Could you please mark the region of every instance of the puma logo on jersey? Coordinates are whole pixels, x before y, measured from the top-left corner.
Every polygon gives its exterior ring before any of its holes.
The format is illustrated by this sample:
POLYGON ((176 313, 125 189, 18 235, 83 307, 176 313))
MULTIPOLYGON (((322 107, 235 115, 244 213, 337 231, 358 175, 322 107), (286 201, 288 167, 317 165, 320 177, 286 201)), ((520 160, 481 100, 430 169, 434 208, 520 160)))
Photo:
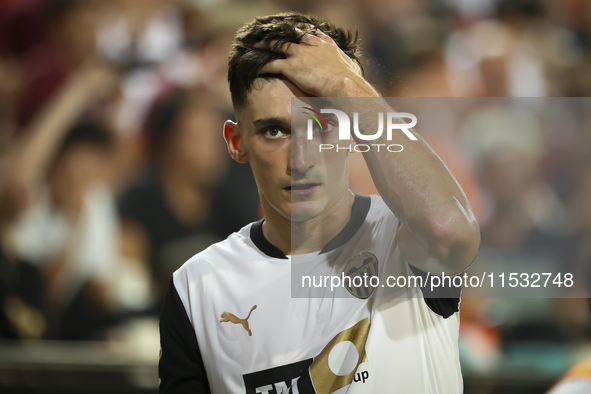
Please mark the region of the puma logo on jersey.
POLYGON ((251 309, 247 317, 243 319, 239 318, 233 314, 228 312, 224 312, 221 314, 221 318, 220 323, 226 322, 230 322, 234 324, 242 324, 242 325, 247 332, 248 332, 249 336, 252 336, 252 332, 249 328, 248 320, 250 317, 253 310, 257 308, 257 305, 254 305, 251 309))

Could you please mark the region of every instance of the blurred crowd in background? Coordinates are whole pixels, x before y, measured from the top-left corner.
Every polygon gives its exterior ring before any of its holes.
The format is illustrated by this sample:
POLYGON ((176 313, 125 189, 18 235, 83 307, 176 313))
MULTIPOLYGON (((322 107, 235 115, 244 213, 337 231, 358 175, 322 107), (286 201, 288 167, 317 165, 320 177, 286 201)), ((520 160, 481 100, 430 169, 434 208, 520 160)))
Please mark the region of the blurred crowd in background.
MULTIPOLYGON (((260 217, 257 190, 249 166, 233 163, 225 151, 221 130, 223 120, 234 118, 226 78, 228 53, 237 28, 259 15, 295 10, 323 16, 340 25, 358 29, 363 46, 365 75, 385 97, 578 97, 591 95, 591 3, 587 0, 350 0, 346 1, 276 0, 263 1, 161 0, 0 0, 0 338, 79 340, 114 340, 133 319, 156 319, 171 275, 187 258, 260 217)), ((480 258, 510 261, 552 256, 584 279, 591 257, 591 103, 584 99, 536 109, 543 122, 509 106, 485 109, 457 124, 434 123, 423 135, 463 185, 481 226, 483 239, 480 258), (487 128, 469 126, 478 121, 487 128)), ((562 350, 590 342, 591 319, 586 299, 499 301, 466 298, 462 302, 462 345, 465 368, 485 373, 500 364, 513 345, 533 340, 562 350)), ((353 183, 358 191, 372 190, 365 172, 352 170, 353 183)), ((567 350, 557 369, 573 363, 572 351, 567 350)), ((533 360, 544 358, 529 347, 533 360)), ((352 163, 363 159, 355 154, 352 163)))

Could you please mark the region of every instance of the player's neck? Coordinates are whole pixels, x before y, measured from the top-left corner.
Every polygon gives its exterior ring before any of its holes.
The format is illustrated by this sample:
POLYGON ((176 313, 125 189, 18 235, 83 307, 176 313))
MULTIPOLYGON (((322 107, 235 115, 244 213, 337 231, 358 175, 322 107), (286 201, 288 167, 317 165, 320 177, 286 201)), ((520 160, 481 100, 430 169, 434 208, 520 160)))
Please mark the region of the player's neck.
POLYGON ((267 240, 285 254, 290 255, 304 254, 319 251, 344 228, 350 219, 351 215, 351 210, 355 198, 354 194, 348 191, 324 212, 311 220, 299 222, 293 221, 282 215, 269 205, 262 201, 263 209, 265 213, 265 221, 263 224, 263 234, 267 240))

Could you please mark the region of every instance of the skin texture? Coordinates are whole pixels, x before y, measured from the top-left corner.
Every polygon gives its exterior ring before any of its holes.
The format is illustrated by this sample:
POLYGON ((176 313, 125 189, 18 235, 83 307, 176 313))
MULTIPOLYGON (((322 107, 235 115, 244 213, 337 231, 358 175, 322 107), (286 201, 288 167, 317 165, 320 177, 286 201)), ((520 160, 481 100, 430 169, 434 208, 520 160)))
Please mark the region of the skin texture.
MULTIPOLYGON (((271 81, 259 80, 249 97, 249 105, 238 114, 238 124, 228 121, 225 125, 225 136, 232 157, 240 163, 250 162, 257 185, 266 220, 263 229, 270 242, 280 246, 285 252, 305 253, 321 249, 349 219, 353 196, 348 190, 347 152, 322 154, 305 140, 305 130, 291 128, 291 115, 292 97, 305 98, 306 94, 288 80, 276 79, 271 81), (317 185, 316 190, 309 196, 294 196, 288 189, 292 184, 311 183, 317 185), (290 238, 296 243, 292 251, 290 238)), ((306 102, 297 100, 294 105, 306 106, 306 102)))
MULTIPOLYGON (((250 161, 257 182, 266 219, 262 229, 269 241, 287 254, 307 253, 318 250, 344 227, 349 218, 353 197, 348 188, 346 174, 346 158, 328 157, 331 153, 324 151, 325 161, 300 146, 302 131, 296 130, 282 142, 268 141, 271 135, 256 134, 252 122, 261 117, 285 118, 284 125, 289 125, 291 97, 297 97, 305 103, 305 97, 327 97, 328 104, 349 112, 358 111, 361 133, 373 134, 377 127, 376 113, 393 111, 361 75, 359 66, 338 48, 329 36, 319 32, 317 36, 306 34, 300 44, 286 44, 276 49, 288 57, 272 61, 263 67, 260 74, 281 74, 285 79, 256 83, 244 108, 237 109, 238 124, 227 121, 224 126, 224 134, 231 157, 242 163, 250 161), (326 181, 326 186, 320 186, 307 201, 290 204, 290 198, 282 190, 290 178, 295 182, 300 179, 326 181), (341 98, 363 98, 363 108, 348 108, 348 101, 341 98)), ((394 155, 378 153, 375 149, 363 154, 377 188, 386 203, 402 223, 398 239, 402 257, 409 263, 427 272, 450 275, 460 272, 469 266, 475 257, 480 243, 479 228, 464 193, 445 165, 420 136, 413 131, 417 141, 411 141, 402 133, 394 134, 392 141, 386 141, 386 133, 374 143, 403 144, 404 153, 394 155)), ((258 47, 273 48, 274 41, 258 47)))

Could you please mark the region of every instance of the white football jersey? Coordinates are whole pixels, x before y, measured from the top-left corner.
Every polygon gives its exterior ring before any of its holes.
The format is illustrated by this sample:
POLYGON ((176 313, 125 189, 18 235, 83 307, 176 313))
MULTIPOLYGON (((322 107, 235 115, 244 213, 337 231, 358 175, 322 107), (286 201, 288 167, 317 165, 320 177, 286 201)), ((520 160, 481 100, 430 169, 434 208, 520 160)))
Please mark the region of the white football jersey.
POLYGON ((276 394, 383 393, 461 393, 463 389, 458 347, 459 317, 459 289, 454 289, 454 297, 441 299, 427 289, 410 286, 393 288, 342 287, 333 292, 328 288, 297 289, 297 299, 292 294, 293 263, 317 277, 365 272, 378 276, 383 285, 388 276, 426 274, 407 264, 401 257, 397 244, 399 221, 379 196, 356 196, 349 223, 322 251, 294 258, 287 257, 264 238, 261 221, 249 224, 223 241, 194 256, 174 273, 166 298, 160 324, 162 352, 159 367, 162 393, 176 393, 276 394))

